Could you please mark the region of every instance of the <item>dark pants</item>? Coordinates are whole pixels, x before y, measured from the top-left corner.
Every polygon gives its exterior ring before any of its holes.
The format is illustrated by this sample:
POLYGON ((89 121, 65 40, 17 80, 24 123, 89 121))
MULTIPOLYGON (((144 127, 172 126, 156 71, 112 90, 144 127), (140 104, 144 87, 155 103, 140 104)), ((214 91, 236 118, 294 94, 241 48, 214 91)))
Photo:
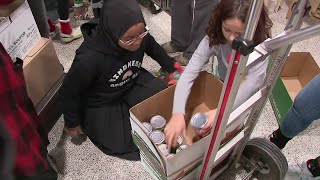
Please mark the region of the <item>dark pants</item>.
POLYGON ((184 57, 190 59, 193 53, 198 46, 201 41, 204 37, 206 33, 206 28, 208 24, 212 10, 217 4, 219 0, 172 0, 171 5, 171 14, 172 22, 171 39, 172 43, 180 50, 184 50, 184 57))
POLYGON ((162 81, 156 78, 148 72, 146 70, 142 70, 136 82, 132 88, 124 94, 121 98, 117 99, 112 102, 101 107, 93 108, 87 108, 86 113, 84 127, 85 132, 92 142, 106 154, 130 160, 139 160, 140 158, 138 149, 135 145, 132 139, 131 132, 131 127, 129 117, 129 109, 135 105, 160 91, 166 88, 166 84, 162 81))
POLYGON ((38 28, 40 33, 42 37, 49 38, 49 28, 47 20, 47 15, 45 6, 43 0, 28 0, 28 3, 32 12, 33 15, 38 28))
POLYGON ((70 19, 69 18, 69 1, 67 0, 44 0, 47 11, 50 11, 57 10, 59 17, 59 19, 64 20, 70 19))

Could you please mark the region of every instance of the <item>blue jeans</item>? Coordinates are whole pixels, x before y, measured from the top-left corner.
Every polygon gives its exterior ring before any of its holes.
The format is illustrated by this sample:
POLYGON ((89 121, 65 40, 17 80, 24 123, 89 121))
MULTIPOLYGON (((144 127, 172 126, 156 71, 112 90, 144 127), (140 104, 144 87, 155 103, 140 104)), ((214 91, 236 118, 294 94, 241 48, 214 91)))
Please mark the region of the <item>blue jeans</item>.
POLYGON ((307 84, 296 97, 292 106, 289 110, 280 127, 282 134, 289 138, 292 138, 297 135, 304 130, 314 121, 320 118, 320 75, 318 75, 307 84))

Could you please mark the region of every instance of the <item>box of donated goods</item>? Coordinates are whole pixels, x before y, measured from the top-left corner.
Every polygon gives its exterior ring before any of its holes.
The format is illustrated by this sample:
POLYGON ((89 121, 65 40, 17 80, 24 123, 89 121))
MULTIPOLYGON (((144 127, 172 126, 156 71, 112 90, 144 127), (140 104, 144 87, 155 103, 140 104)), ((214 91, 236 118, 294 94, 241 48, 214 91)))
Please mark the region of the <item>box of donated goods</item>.
MULTIPOLYGON (((177 147, 169 149, 165 143, 163 129, 165 127, 164 118, 167 122, 171 119, 175 86, 170 87, 143 101, 130 109, 130 119, 132 127, 132 136, 141 153, 141 160, 143 165, 152 176, 158 179, 198 179, 199 171, 201 168, 202 160, 209 143, 209 137, 200 138, 197 134, 198 129, 189 124, 191 117, 197 113, 204 113, 212 109, 217 108, 223 86, 223 83, 217 78, 211 74, 206 72, 201 72, 199 76, 194 82, 186 107, 186 112, 185 116, 187 128, 186 137, 179 138, 177 147)), ((227 162, 228 156, 235 146, 243 136, 242 130, 244 122, 250 110, 251 105, 245 107, 246 102, 234 111, 230 115, 223 139, 220 145, 220 149, 215 158, 215 164, 214 169, 218 167, 220 163, 227 162)))

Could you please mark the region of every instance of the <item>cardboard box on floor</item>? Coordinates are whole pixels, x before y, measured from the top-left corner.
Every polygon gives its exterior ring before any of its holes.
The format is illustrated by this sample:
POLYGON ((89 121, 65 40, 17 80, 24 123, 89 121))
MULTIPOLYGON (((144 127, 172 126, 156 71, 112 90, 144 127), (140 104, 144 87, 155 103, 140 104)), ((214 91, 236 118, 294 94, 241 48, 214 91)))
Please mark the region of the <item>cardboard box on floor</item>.
POLYGON ((58 59, 57 55, 52 42, 50 39, 42 38, 40 40, 23 61, 23 68, 27 89, 30 98, 35 106, 41 101, 41 100, 49 91, 63 74, 64 74, 63 67, 58 59))
POLYGON ((0 41, 14 62, 17 57, 21 59, 24 59, 27 55, 33 48, 37 44, 41 37, 37 26, 30 8, 26 0, 22 5, 21 5, 13 12, 8 16, 0 19, 0 41))
POLYGON ((277 120, 280 125, 292 104, 296 96, 314 77, 320 73, 320 69, 310 53, 308 52, 291 52, 287 59, 287 60, 281 73, 281 77, 278 78, 270 96, 270 101, 275 114, 277 120))
MULTIPOLYGON (((187 149, 176 154, 173 158, 169 159, 165 158, 159 151, 157 147, 152 143, 147 134, 147 131, 142 124, 142 122, 149 122, 151 118, 156 115, 162 115, 167 121, 170 119, 172 112, 173 99, 175 86, 173 86, 164 90, 142 102, 130 109, 130 119, 132 128, 133 138, 140 150, 141 154, 142 162, 146 168, 149 168, 158 179, 175 179, 183 177, 188 177, 194 179, 197 175, 204 154, 209 142, 209 138, 206 137, 194 143, 193 139, 195 136, 194 128, 187 123, 187 136, 184 143, 191 145, 187 149)), ((186 120, 189 121, 191 116, 198 112, 204 112, 217 107, 222 89, 223 85, 221 81, 211 74, 202 71, 196 80, 192 88, 186 107, 186 120)), ((226 150, 216 156, 216 164, 218 164, 227 157, 228 153, 233 149, 227 147, 226 150)), ((235 123, 228 123, 226 132, 228 132, 228 128, 234 126, 235 123)), ((247 106, 243 112, 247 113, 247 106)), ((238 139, 242 137, 239 135, 238 139)), ((240 129, 236 129, 237 132, 240 129)))

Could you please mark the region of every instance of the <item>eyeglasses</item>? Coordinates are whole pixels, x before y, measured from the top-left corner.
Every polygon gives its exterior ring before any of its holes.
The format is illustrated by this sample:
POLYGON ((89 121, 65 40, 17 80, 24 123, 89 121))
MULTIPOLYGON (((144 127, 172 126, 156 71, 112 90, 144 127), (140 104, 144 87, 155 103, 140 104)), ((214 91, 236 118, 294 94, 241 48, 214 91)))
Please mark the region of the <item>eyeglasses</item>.
POLYGON ((137 39, 140 38, 138 39, 142 39, 149 33, 149 29, 146 25, 145 28, 145 32, 144 32, 141 34, 136 38, 130 39, 132 40, 124 41, 120 39, 119 40, 122 44, 127 45, 129 45, 127 46, 131 45, 135 42, 136 42, 137 39))

